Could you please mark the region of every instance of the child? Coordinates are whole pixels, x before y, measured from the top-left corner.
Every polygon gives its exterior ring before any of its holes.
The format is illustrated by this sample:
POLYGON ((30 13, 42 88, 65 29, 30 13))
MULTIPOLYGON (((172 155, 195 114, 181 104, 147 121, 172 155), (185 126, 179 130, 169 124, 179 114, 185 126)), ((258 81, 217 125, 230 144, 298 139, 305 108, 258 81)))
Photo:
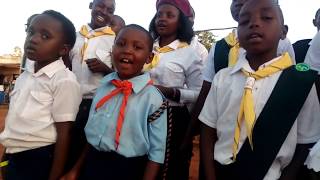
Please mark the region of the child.
MULTIPOLYGON (((37 15, 39 14, 34 14, 32 15, 27 19, 27 23, 25 25, 25 32, 27 33, 28 28, 30 25, 33 18, 37 15)), ((25 54, 24 54, 22 58, 21 65, 21 71, 23 72, 25 68, 27 61, 26 63, 27 60, 25 54)))
POLYGON ((76 43, 69 56, 72 64, 72 70, 75 74, 80 85, 83 99, 80 105, 72 135, 72 142, 68 165, 73 166, 73 165, 81 151, 86 141, 85 139, 84 128, 87 121, 92 100, 100 81, 104 76, 112 71, 111 59, 109 54, 113 44, 115 35, 109 26, 110 24, 111 18, 115 10, 115 0, 93 0, 88 7, 91 9, 91 21, 88 25, 83 25, 77 35, 76 43))
MULTIPOLYGON (((298 62, 304 62, 304 61, 306 57, 307 52, 310 46, 310 43, 311 39, 303 39, 294 43, 293 46, 295 54, 296 60, 298 62)), ((320 27, 320 7, 317 11, 313 20, 313 25, 317 28, 317 32, 319 31, 320 27)))
MULTIPOLYGON (((201 90, 198 98, 195 104, 195 108, 192 113, 192 119, 189 125, 186 140, 183 144, 187 144, 191 142, 193 135, 197 134, 199 129, 200 123, 198 119, 198 116, 200 113, 213 81, 215 74, 220 70, 229 66, 233 66, 236 62, 240 53, 245 50, 239 46, 238 38, 237 29, 234 29, 228 36, 216 42, 212 47, 209 52, 205 67, 203 71, 203 82, 201 90)), ((280 55, 284 53, 284 52, 288 52, 294 63, 295 61, 294 50, 288 38, 280 40, 278 45, 277 54, 280 55)), ((247 0, 232 0, 230 11, 233 18, 238 23, 240 8, 245 4, 247 0)))
MULTIPOLYGON (((208 54, 208 51, 204 45, 200 43, 197 36, 195 35, 192 40, 191 43, 191 47, 193 47, 197 52, 203 62, 204 63, 207 58, 208 54)), ((195 14, 195 12, 194 10, 191 6, 191 16, 188 17, 188 18, 190 21, 193 27, 194 24, 195 14)))
POLYGON ((158 110, 163 103, 163 96, 151 83, 150 75, 142 72, 143 65, 150 62, 152 55, 152 46, 153 42, 152 38, 146 30, 140 26, 132 24, 122 28, 116 38, 112 51, 112 59, 117 72, 108 75, 101 81, 101 85, 98 89, 93 101, 88 122, 85 128, 86 136, 89 144, 86 151, 73 169, 66 175, 66 179, 71 176, 76 177, 80 172, 80 167, 84 164, 80 179, 130 179, 134 180, 149 179, 155 179, 161 165, 164 161, 165 148, 166 144, 167 122, 166 110, 157 119, 152 122, 148 122, 148 117, 153 113, 158 110))
POLYGON ((150 71, 151 77, 156 85, 169 101, 173 115, 173 130, 170 156, 168 172, 167 175, 168 179, 188 179, 189 173, 189 166, 192 153, 192 146, 188 146, 185 152, 181 153, 179 149, 185 135, 187 126, 190 119, 189 110, 197 98, 202 83, 201 70, 203 66, 201 58, 197 54, 197 52, 189 45, 194 35, 191 23, 190 22, 187 17, 191 16, 191 8, 189 2, 186 0, 158 0, 156 4, 157 12, 150 24, 149 30, 156 41, 154 45, 154 51, 155 55, 151 63, 145 67, 150 71))
POLYGON ((61 58, 68 50, 72 48, 75 42, 75 29, 72 23, 64 16, 58 12, 52 10, 48 10, 34 17, 28 29, 24 47, 27 58, 33 61, 33 66, 28 67, 19 77, 11 94, 9 110, 5 123, 5 128, 0 137, 1 142, 6 148, 6 158, 10 161, 6 170, 5 179, 12 179, 16 180, 21 179, 58 179, 62 175, 66 160, 69 143, 69 135, 72 123, 75 119, 81 99, 80 88, 73 73, 66 68, 61 58))
POLYGON ((116 33, 114 34, 118 34, 118 33, 122 27, 123 28, 125 26, 125 22, 122 17, 121 17, 117 15, 113 15, 111 20, 110 25, 111 29, 116 33))
POLYGON ((317 73, 308 69, 308 65, 302 64, 292 67, 292 61, 288 53, 278 56, 277 49, 280 38, 284 38, 283 23, 280 7, 272 0, 248 0, 242 7, 239 17, 238 33, 240 45, 246 50, 233 67, 229 67, 219 71, 215 77, 211 88, 199 118, 202 123, 201 130, 200 152, 202 157, 206 179, 238 179, 255 180, 268 179, 272 180, 279 179, 282 174, 284 179, 289 174, 295 171, 290 163, 297 163, 300 156, 299 152, 305 152, 306 144, 316 142, 320 137, 319 127, 320 111, 319 102, 316 97, 314 82, 317 73))

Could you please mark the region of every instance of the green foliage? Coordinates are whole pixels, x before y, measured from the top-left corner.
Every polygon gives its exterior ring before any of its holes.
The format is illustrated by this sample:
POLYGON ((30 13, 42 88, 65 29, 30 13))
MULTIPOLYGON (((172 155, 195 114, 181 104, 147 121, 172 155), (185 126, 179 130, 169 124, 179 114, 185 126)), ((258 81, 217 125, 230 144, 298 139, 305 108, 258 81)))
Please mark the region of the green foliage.
POLYGON ((216 37, 212 32, 208 31, 196 31, 195 34, 197 35, 199 42, 203 44, 207 49, 209 51, 213 43, 216 42, 215 37, 216 37))

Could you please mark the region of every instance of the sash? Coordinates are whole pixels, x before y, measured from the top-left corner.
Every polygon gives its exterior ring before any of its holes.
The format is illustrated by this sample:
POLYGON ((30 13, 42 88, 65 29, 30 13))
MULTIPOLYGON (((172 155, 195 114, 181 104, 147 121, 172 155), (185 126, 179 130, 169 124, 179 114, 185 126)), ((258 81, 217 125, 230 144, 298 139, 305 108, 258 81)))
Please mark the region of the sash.
POLYGON ((252 152, 248 139, 247 139, 238 153, 236 162, 232 164, 234 172, 231 172, 242 179, 251 180, 262 180, 268 171, 272 164, 281 147, 293 125, 316 79, 317 75, 316 71, 300 71, 296 70, 295 66, 291 66, 283 71, 275 87, 262 111, 257 120, 253 130, 253 139, 254 149, 252 152))
POLYGON ((229 57, 230 46, 229 46, 225 40, 226 39, 222 39, 218 41, 217 42, 215 46, 214 59, 215 73, 216 73, 220 70, 224 68, 228 67, 229 57))

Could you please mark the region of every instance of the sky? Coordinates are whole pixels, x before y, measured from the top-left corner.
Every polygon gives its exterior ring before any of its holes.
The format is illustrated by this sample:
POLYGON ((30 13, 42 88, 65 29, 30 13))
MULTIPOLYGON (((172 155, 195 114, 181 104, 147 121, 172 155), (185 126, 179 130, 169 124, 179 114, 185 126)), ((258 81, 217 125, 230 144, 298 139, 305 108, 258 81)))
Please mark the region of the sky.
MULTIPOLYGON (((61 12, 73 22, 77 30, 84 24, 89 22, 91 17, 89 6, 90 0, 2 0, 0 10, 0 55, 5 54, 12 53, 15 46, 23 47, 25 36, 24 25, 28 17, 35 13, 40 13, 45 10, 52 9, 61 12)), ((311 38, 315 35, 316 29, 312 23, 316 10, 320 7, 320 0, 279 0, 279 2, 284 14, 285 22, 289 27, 288 37, 292 43, 300 39, 311 38)), ((232 0, 189 0, 195 11, 196 15, 194 30, 200 30, 216 28, 234 27, 238 24, 232 19, 229 8, 232 0)), ((147 28, 156 11, 155 4, 156 0, 116 0, 116 9, 115 14, 119 15, 124 18, 127 24, 135 23, 147 28)), ((212 31, 216 38, 220 39, 230 32, 230 30, 212 31)))

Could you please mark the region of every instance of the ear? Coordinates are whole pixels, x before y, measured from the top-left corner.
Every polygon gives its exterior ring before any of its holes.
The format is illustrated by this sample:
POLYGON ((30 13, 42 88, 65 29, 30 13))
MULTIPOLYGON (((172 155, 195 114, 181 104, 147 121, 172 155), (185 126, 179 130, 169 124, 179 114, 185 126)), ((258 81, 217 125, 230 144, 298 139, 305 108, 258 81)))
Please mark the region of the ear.
POLYGON ((286 25, 282 25, 281 32, 281 38, 282 40, 285 39, 288 32, 288 26, 286 25))
POLYGON ((93 6, 93 2, 90 2, 89 7, 89 9, 92 9, 93 6))
POLYGON ((154 54, 155 53, 151 52, 148 59, 147 58, 146 64, 148 64, 152 62, 154 55, 154 54))
POLYGON ((313 19, 313 24, 316 28, 317 26, 316 19, 313 19))
POLYGON ((60 50, 59 52, 59 56, 64 56, 68 54, 71 49, 70 45, 66 44, 64 44, 60 50))

